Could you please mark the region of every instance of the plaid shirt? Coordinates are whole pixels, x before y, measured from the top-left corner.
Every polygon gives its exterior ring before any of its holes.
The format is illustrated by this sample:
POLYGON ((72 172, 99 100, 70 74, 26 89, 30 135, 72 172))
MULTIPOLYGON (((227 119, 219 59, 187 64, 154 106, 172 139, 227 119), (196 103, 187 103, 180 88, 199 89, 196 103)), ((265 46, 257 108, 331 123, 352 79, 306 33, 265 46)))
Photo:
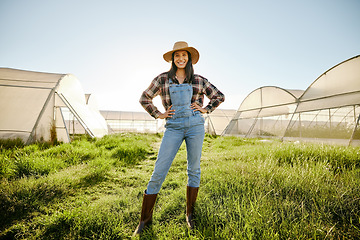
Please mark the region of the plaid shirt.
MULTIPOLYGON (((162 100, 163 105, 166 110, 172 105, 170 96, 169 87, 170 83, 169 82, 168 73, 166 72, 161 74, 154 78, 149 87, 143 92, 139 101, 145 110, 154 118, 158 118, 161 112, 157 108, 153 103, 152 99, 158 95, 160 95, 162 100)), ((208 97, 210 101, 206 107, 207 113, 211 113, 216 108, 225 100, 225 95, 221 92, 205 78, 199 75, 195 74, 192 83, 193 91, 193 95, 191 101, 192 103, 195 102, 202 107, 204 102, 204 94, 208 97)), ((172 82, 179 83, 175 78, 172 82)), ((186 79, 184 83, 187 83, 186 79)))

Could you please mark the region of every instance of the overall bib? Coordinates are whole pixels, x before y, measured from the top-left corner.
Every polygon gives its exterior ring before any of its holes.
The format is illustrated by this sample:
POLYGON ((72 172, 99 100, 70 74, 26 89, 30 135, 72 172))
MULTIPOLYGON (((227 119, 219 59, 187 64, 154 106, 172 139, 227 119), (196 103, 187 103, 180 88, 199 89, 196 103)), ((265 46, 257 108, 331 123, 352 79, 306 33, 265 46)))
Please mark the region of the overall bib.
POLYGON ((195 111, 190 107, 193 90, 191 84, 174 84, 171 79, 169 79, 170 87, 169 85, 170 96, 172 104, 172 109, 176 111, 172 118, 167 118, 165 126, 166 129, 162 141, 153 173, 147 187, 146 194, 158 194, 172 163, 183 141, 185 140, 187 152, 187 161, 188 187, 199 187, 200 181, 200 160, 205 132, 204 125, 205 119, 199 111, 195 111))

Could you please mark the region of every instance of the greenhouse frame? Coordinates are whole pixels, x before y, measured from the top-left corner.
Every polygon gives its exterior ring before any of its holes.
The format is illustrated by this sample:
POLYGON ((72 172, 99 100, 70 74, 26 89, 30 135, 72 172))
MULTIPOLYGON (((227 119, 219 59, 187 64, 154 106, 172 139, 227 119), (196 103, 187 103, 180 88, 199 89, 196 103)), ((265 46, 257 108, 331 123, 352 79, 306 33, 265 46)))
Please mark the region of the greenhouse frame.
POLYGON ((216 108, 212 113, 208 114, 204 114, 205 120, 205 129, 206 133, 208 133, 212 135, 221 135, 237 111, 233 109, 222 109, 216 108))
POLYGON ((146 112, 117 111, 104 110, 100 110, 100 112, 106 121, 109 129, 109 134, 113 134, 125 132, 132 132, 151 133, 155 133, 162 132, 164 127, 163 124, 163 120, 159 119, 155 119, 146 112))
POLYGON ((237 135, 245 137, 273 137, 285 140, 294 140, 323 142, 347 145, 360 145, 360 132, 359 128, 360 110, 360 55, 354 57, 342 62, 323 73, 304 91, 300 90, 288 90, 277 87, 262 87, 251 92, 244 100, 222 135, 237 135))
POLYGON ((0 139, 14 139, 18 138, 28 144, 38 141, 50 141, 55 140, 65 142, 71 141, 72 128, 68 125, 71 119, 75 119, 79 123, 86 133, 92 137, 102 137, 108 133, 107 126, 105 120, 96 109, 89 107, 86 103, 85 95, 81 85, 77 78, 71 74, 61 74, 38 72, 7 68, 0 68, 0 139))

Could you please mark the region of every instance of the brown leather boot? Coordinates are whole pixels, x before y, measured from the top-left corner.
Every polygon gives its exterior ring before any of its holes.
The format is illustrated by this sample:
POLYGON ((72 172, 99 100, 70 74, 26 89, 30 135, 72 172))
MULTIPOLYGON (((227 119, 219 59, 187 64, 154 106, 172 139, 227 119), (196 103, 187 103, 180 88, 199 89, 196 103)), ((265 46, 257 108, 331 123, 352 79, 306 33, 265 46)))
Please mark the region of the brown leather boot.
POLYGON ((141 216, 140 222, 139 224, 133 235, 134 236, 138 235, 136 234, 141 234, 146 226, 148 226, 152 221, 152 215, 154 206, 157 196, 157 194, 148 194, 144 193, 143 198, 141 216))
POLYGON ((194 213, 194 208, 198 192, 199 187, 191 187, 187 186, 187 195, 186 214, 186 220, 189 228, 192 229, 194 228, 194 223, 193 219, 194 213))

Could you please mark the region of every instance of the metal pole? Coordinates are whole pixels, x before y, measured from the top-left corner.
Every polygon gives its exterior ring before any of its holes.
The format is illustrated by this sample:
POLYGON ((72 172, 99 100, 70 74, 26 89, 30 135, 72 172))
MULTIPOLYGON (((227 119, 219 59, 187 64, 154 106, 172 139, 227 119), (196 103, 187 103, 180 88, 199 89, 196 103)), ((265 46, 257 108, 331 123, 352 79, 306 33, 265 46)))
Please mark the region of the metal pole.
POLYGON ((355 135, 355 133, 357 129, 358 123, 359 125, 360 117, 360 113, 359 115, 356 122, 352 135, 349 141, 349 146, 350 146, 355 135))

